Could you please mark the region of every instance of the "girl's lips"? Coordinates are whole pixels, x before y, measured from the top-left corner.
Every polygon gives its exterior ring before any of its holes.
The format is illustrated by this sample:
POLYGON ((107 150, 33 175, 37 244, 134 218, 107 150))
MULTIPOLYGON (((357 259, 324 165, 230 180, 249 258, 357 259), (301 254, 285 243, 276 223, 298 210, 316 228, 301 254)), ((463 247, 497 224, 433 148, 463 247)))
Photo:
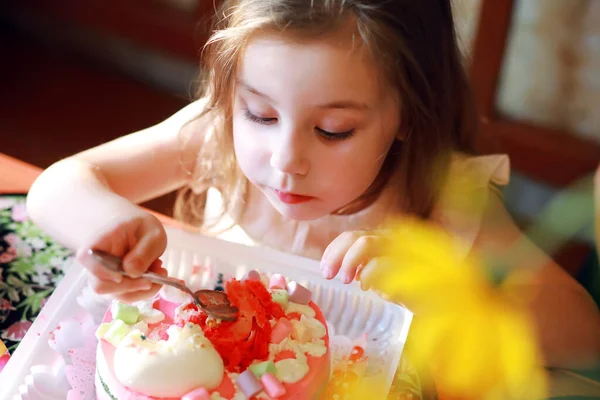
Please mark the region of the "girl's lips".
POLYGON ((298 194, 283 192, 275 189, 271 189, 280 201, 286 204, 297 204, 306 202, 311 200, 315 197, 300 195, 298 194))

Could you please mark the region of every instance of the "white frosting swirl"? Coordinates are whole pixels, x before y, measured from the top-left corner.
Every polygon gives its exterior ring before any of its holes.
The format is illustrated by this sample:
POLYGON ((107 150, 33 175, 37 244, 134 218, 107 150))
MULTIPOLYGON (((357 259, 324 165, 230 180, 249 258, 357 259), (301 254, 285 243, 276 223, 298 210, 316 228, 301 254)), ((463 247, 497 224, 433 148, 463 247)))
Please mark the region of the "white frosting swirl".
POLYGON ((326 329, 324 325, 315 318, 302 314, 300 321, 293 320, 292 323, 294 330, 301 330, 309 333, 308 340, 301 342, 293 338, 287 337, 277 344, 273 343, 269 344, 269 359, 274 360, 275 355, 284 350, 292 350, 295 354, 295 358, 290 358, 279 361, 275 363, 277 370, 277 378, 285 383, 294 383, 300 381, 309 371, 308 361, 306 355, 317 357, 323 356, 328 351, 323 338, 326 334, 326 329))
POLYGON ((276 363, 275 364, 277 368, 277 376, 282 382, 287 383, 295 383, 301 380, 309 371, 309 367, 305 359, 299 359, 292 358, 288 359, 281 360, 276 363))
POLYGON ((292 302, 289 302, 287 307, 285 310, 286 314, 297 313, 299 313, 306 316, 314 318, 316 314, 314 309, 308 305, 304 305, 292 302))
POLYGON ((156 341, 147 339, 140 330, 133 331, 117 346, 114 357, 114 370, 116 378, 125 386, 132 390, 145 395, 156 397, 179 397, 196 388, 203 387, 209 390, 218 387, 222 380, 224 372, 224 367, 222 359, 198 325, 192 324, 187 324, 182 328, 175 325, 168 328, 169 339, 156 341))

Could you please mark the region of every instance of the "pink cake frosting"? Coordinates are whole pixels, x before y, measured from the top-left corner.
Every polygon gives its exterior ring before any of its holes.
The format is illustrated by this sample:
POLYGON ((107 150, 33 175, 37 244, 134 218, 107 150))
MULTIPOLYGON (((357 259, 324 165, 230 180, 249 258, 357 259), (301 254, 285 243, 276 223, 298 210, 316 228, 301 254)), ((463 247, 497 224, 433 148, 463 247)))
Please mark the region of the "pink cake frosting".
POLYGON ((250 366, 246 367, 242 364, 232 368, 227 357, 221 362, 215 349, 224 350, 215 343, 211 347, 210 333, 189 321, 189 306, 184 303, 175 303, 159 296, 151 301, 137 304, 141 314, 138 320, 124 324, 113 317, 114 305, 106 313, 98 335, 100 339, 97 350, 96 379, 97 400, 138 400, 165 399, 169 400, 270 399, 310 400, 321 398, 329 379, 330 360, 329 339, 326 321, 319 307, 308 298, 311 292, 294 282, 285 284, 280 275, 271 280, 271 286, 265 278, 262 283, 274 297, 284 294, 287 300, 278 304, 283 304, 284 317, 269 319, 268 357, 250 361, 250 366), (190 370, 197 371, 200 381, 213 382, 207 387, 191 387, 189 383, 197 377, 190 370), (109 328, 113 331, 123 329, 118 339, 101 337, 109 328), (178 396, 163 396, 167 393, 178 392, 178 396), (193 347, 197 353, 184 353, 193 347), (270 365, 269 369, 260 371, 261 366, 270 365), (149 316, 148 321, 144 322, 143 316, 149 316), (176 363, 171 357, 180 357, 176 363), (172 381, 176 387, 168 387, 172 381), (304 304, 294 303, 296 299, 304 304), (188 322, 182 324, 182 318, 188 322), (219 376, 215 382, 215 373, 219 376))

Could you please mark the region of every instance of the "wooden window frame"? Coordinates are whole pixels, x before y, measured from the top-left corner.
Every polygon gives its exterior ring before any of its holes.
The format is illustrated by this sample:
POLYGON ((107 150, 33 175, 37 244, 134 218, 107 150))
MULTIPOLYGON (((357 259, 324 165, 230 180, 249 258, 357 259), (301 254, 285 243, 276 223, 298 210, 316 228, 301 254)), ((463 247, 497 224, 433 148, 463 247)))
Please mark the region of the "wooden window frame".
POLYGON ((515 7, 516 0, 482 0, 478 26, 471 57, 470 72, 479 114, 479 131, 476 143, 477 149, 482 153, 507 153, 511 158, 511 163, 514 169, 527 176, 558 188, 563 187, 583 176, 592 173, 600 163, 600 146, 597 142, 576 136, 566 131, 539 126, 524 122, 513 121, 502 116, 496 109, 497 90, 504 61, 504 57, 515 7))
MULTIPOLYGON (((497 91, 515 4, 517 0, 482 0, 479 21, 471 58, 470 72, 478 108, 480 125, 476 146, 481 153, 509 153, 514 169, 530 177, 556 187, 563 187, 578 178, 592 172, 600 162, 600 144, 574 135, 568 132, 508 119, 498 113, 496 107, 497 91)), ((159 1, 139 0, 22 0, 17 5, 22 10, 127 39, 144 46, 194 62, 198 62, 200 49, 208 37, 209 33, 205 22, 214 12, 214 2, 198 0, 198 6, 194 13, 189 13, 169 6, 159 1)))

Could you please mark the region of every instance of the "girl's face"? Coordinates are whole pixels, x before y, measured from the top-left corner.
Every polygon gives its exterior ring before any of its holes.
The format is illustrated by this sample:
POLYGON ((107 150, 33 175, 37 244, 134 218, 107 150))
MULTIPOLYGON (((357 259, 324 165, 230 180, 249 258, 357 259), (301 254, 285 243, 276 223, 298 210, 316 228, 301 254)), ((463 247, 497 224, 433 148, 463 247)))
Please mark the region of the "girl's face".
POLYGON ((294 220, 309 220, 323 217, 348 204, 365 192, 375 179, 399 129, 400 121, 398 100, 394 90, 382 84, 380 73, 371 59, 359 48, 353 51, 351 40, 344 40, 341 35, 332 35, 326 39, 301 41, 291 40, 289 36, 271 34, 253 38, 242 56, 235 93, 233 123, 234 149, 240 168, 251 183, 258 187, 281 214, 294 220))

